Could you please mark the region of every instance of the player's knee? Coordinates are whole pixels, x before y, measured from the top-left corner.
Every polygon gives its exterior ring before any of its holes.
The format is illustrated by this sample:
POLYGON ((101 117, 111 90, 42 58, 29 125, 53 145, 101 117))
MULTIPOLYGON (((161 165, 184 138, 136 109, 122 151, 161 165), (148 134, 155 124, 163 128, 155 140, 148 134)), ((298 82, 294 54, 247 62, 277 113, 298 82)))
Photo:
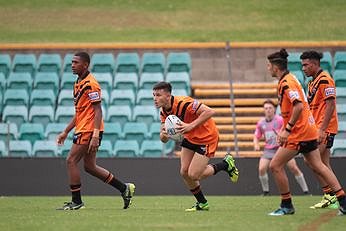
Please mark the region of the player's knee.
POLYGON ((273 172, 278 172, 279 171, 279 167, 276 163, 272 161, 269 166, 270 171, 273 172))
POLYGON ((96 170, 96 166, 85 164, 84 166, 84 170, 88 173, 92 175, 93 175, 93 172, 94 174, 96 170))
POLYGON ((261 168, 261 166, 258 170, 259 175, 262 176, 266 174, 267 170, 266 168, 261 168))
POLYGON ((190 172, 189 171, 188 176, 189 178, 194 181, 199 181, 200 179, 200 175, 198 173, 190 172))
POLYGON ((184 178, 188 177, 188 169, 185 169, 181 168, 180 171, 180 175, 184 178))

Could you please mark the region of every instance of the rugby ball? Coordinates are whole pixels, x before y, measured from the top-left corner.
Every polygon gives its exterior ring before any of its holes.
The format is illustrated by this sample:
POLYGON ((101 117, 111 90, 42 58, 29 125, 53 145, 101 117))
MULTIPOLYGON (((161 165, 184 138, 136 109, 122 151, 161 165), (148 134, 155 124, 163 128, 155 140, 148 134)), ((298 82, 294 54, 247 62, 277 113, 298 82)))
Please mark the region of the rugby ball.
POLYGON ((175 128, 176 128, 178 124, 182 122, 176 115, 170 115, 166 118, 165 123, 165 128, 168 135, 170 139, 180 142, 183 140, 183 136, 181 133, 177 133, 175 128))

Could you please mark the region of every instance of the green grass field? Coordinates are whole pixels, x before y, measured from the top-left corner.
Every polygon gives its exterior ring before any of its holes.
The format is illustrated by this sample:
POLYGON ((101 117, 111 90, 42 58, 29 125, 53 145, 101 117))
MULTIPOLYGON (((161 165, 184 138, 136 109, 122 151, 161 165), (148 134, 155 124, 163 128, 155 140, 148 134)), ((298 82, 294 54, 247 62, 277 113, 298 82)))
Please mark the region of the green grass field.
POLYGON ((213 1, 209 0, 148 0, 144 1, 126 0, 105 0, 101 1, 89 0, 64 0, 58 1, 48 0, 32 0, 28 1, 16 0, 0 0, 0 42, 145 42, 190 41, 194 42, 217 41, 316 41, 345 40, 346 34, 346 22, 345 18, 346 1, 342 0, 294 0, 290 1, 272 0, 249 0, 241 1, 217 0, 213 1))
POLYGON ((268 216, 267 213, 277 208, 280 200, 277 196, 268 197, 254 196, 208 196, 209 202, 211 206, 211 210, 207 212, 185 213, 184 209, 194 203, 192 196, 139 196, 135 197, 133 205, 129 210, 123 210, 121 197, 97 196, 84 196, 86 208, 78 211, 58 211, 54 209, 71 198, 65 197, 0 197, 0 230, 23 230, 27 231, 34 230, 99 230, 151 230, 186 230, 190 231, 199 230, 227 230, 231 231, 238 230, 302 230, 306 231, 315 230, 331 230, 336 231, 345 229, 345 217, 335 216, 337 210, 326 209, 322 210, 313 210, 308 207, 321 198, 316 196, 294 196, 294 201, 296 209, 296 214, 291 216, 275 217, 268 216))

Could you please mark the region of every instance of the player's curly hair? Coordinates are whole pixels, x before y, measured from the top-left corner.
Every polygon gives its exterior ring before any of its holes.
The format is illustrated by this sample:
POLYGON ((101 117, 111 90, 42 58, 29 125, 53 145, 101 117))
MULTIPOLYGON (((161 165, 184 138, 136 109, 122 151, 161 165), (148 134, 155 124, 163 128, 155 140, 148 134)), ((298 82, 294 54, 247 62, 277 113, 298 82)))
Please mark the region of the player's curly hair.
POLYGON ((289 56, 287 52, 283 47, 279 52, 276 52, 271 54, 267 56, 267 58, 271 64, 273 64, 279 67, 280 70, 287 70, 287 64, 288 62, 287 57, 289 56))
POLYGON ((306 51, 301 54, 300 59, 307 59, 320 61, 323 57, 323 53, 312 50, 308 51, 306 51))
POLYGON ((90 57, 88 53, 83 51, 82 52, 78 52, 73 55, 76 56, 77 56, 81 58, 81 60, 82 60, 87 63, 90 64, 90 57))

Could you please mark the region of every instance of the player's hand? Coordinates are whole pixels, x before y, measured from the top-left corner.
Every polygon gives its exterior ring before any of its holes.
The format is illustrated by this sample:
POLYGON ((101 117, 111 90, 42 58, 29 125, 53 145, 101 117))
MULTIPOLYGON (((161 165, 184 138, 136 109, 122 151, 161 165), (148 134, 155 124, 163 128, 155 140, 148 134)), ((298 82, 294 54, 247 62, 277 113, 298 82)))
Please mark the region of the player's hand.
POLYGON ((285 130, 281 130, 279 134, 278 135, 278 141, 280 142, 277 142, 281 145, 282 145, 287 142, 287 139, 290 133, 285 130))
POLYGON ((90 142, 89 144, 88 153, 96 153, 98 149, 99 145, 99 138, 97 137, 92 137, 90 142))
POLYGON ((160 140, 165 143, 169 140, 169 137, 165 128, 165 126, 161 126, 160 136, 160 140))
POLYGON ((176 127, 176 131, 183 134, 190 132, 193 128, 193 127, 190 123, 186 123, 182 122, 176 127))
POLYGON ((319 129, 319 135, 318 142, 321 143, 325 140, 326 140, 327 134, 325 131, 326 130, 319 129))
POLYGON ((68 134, 64 131, 62 132, 57 136, 56 143, 59 145, 63 145, 65 140, 66 139, 68 134))
POLYGON ((255 144, 254 146, 254 150, 257 151, 261 150, 260 149, 260 145, 259 144, 255 144))

